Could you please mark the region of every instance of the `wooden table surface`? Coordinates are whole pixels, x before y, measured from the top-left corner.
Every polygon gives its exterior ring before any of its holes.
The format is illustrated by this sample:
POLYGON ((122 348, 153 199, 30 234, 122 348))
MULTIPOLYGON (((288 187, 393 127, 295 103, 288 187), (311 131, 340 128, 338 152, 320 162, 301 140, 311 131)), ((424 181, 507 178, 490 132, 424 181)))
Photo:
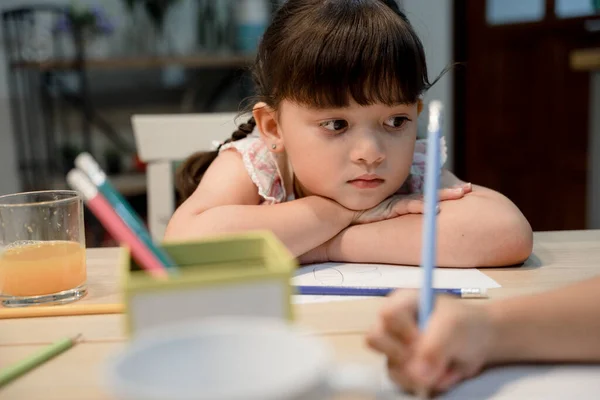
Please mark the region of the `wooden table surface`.
MULTIPOLYGON (((29 318, 0 320, 0 368, 19 360, 40 348, 60 338, 82 334, 84 341, 65 353, 0 390, 0 399, 110 399, 102 382, 107 360, 126 346, 122 314, 29 318)), ((489 291, 491 299, 502 298, 543 291, 600 274, 600 231, 536 232, 534 254, 523 266, 511 268, 496 268, 482 270, 503 286, 489 291)), ((312 330, 333 347, 338 361, 357 361, 383 368, 383 359, 365 347, 363 335, 371 326, 384 299, 376 298, 363 300, 295 305, 297 324, 312 330)), ((117 249, 88 249, 88 296, 78 303, 120 303, 118 286, 117 249)), ((509 375, 523 366, 489 372, 448 394, 445 398, 468 398, 478 392, 477 398, 513 398, 523 390, 537 391, 541 381, 532 381, 530 390, 523 374, 509 375), (489 386, 475 386, 487 379, 505 379, 504 390, 487 391, 489 386), (506 378, 507 374, 520 385, 506 378)), ((529 374, 540 372, 539 368, 550 368, 545 374, 558 374, 554 381, 565 384, 567 389, 571 383, 587 394, 596 393, 600 399, 600 367, 563 367, 555 371, 549 367, 539 367, 529 374), (599 382, 595 386, 584 379, 589 375, 589 382, 599 382)), ((555 398, 556 390, 548 389, 540 398, 555 398)))

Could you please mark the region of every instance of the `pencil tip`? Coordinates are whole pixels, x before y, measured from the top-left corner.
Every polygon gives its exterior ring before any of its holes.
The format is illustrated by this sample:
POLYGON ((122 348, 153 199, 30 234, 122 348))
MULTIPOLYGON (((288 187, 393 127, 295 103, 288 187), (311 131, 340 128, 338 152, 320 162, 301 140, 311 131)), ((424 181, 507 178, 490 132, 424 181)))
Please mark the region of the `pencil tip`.
POLYGON ((72 342, 74 343, 78 343, 82 341, 83 340, 81 340, 83 336, 81 333, 79 334, 73 338, 72 337, 72 342))

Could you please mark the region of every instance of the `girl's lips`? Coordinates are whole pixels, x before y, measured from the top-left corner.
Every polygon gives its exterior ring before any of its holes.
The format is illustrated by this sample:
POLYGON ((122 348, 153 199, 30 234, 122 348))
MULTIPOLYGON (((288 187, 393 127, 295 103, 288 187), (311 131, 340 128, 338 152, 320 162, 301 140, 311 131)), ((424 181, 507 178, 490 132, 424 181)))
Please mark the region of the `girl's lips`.
POLYGON ((379 178, 374 178, 370 179, 355 179, 348 182, 349 183, 354 186, 361 189, 368 189, 375 188, 379 186, 384 183, 384 180, 379 178))

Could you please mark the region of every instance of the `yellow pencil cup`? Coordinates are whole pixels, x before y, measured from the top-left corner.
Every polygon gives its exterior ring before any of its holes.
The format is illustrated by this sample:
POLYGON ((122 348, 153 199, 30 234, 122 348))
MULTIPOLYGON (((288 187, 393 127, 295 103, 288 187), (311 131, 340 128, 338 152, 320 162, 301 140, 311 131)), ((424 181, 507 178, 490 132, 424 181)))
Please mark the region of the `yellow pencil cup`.
POLYGON ((280 241, 270 232, 259 232, 227 235, 190 242, 167 242, 162 246, 179 267, 166 279, 156 279, 139 267, 126 247, 121 247, 122 282, 124 290, 127 330, 131 336, 155 328, 217 316, 258 316, 292 320, 291 296, 293 292, 289 282, 297 265, 296 260, 280 241))

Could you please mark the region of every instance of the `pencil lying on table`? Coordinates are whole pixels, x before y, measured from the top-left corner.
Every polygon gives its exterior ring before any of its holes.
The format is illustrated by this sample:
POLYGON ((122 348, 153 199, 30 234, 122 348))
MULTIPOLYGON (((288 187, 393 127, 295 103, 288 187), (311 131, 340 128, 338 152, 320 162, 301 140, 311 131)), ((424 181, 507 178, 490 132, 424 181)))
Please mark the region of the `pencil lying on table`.
POLYGON ((26 358, 10 366, 0 369, 0 388, 5 385, 62 353, 69 349, 80 339, 81 335, 79 335, 74 338, 70 338, 62 339, 32 354, 26 358))
MULTIPOLYGON (((401 290, 404 288, 388 287, 344 286, 313 286, 297 285, 293 287, 298 295, 335 296, 351 296, 374 297, 385 297, 397 290, 401 290)), ((432 288, 434 294, 443 294, 463 298, 487 298, 487 290, 484 288, 432 288)))
POLYGON ((67 316, 104 314, 116 314, 124 312, 124 304, 76 304, 74 305, 45 306, 10 308, 0 308, 0 319, 10 319, 23 318, 44 317, 67 316))

